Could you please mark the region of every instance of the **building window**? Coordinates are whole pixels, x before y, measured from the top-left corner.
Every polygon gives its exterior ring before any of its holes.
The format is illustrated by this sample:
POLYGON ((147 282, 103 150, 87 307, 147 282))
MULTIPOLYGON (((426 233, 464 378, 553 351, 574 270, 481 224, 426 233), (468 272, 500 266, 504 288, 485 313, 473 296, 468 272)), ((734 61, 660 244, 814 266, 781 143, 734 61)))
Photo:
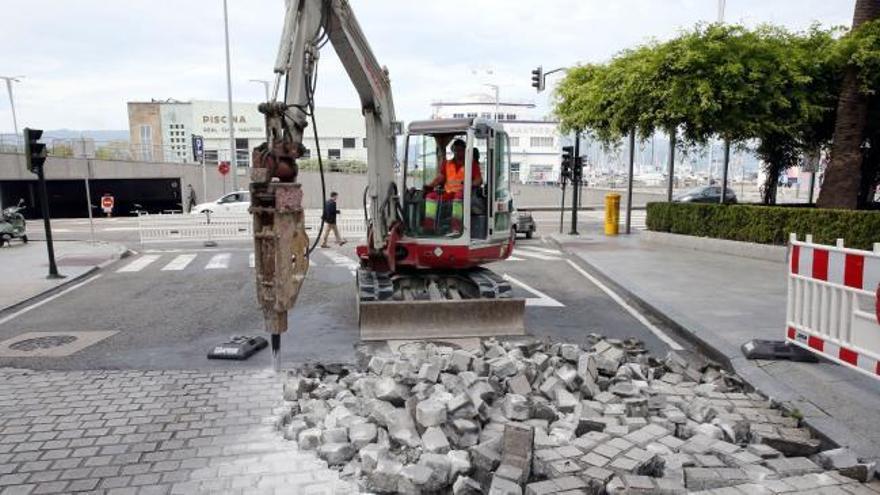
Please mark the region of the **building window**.
POLYGON ((235 140, 236 154, 236 163, 238 167, 248 167, 250 155, 249 150, 249 142, 247 138, 236 138, 235 140))
POLYGON ((342 141, 342 148, 345 149, 352 149, 356 148, 356 138, 343 138, 342 141))
POLYGON ((503 120, 505 116, 503 115, 505 114, 497 113, 496 116, 496 120, 503 120))
POLYGON ((205 163, 214 163, 218 162, 218 151, 216 150, 204 149, 204 159, 205 163))
POLYGON ((341 150, 339 149, 328 149, 328 159, 333 159, 337 160, 341 159, 341 150))
POLYGON ((302 153, 301 158, 307 159, 311 158, 311 150, 308 148, 304 148, 302 153))
POLYGON ((549 148, 553 147, 554 140, 552 136, 550 137, 538 136, 530 137, 530 147, 538 147, 549 148))
POLYGON ((453 118, 458 119, 464 118, 465 116, 465 114, 461 113, 454 113, 453 116, 453 118))
POLYGON ((469 118, 475 118, 479 115, 476 113, 468 113, 467 116, 469 118))
POLYGON ((511 147, 519 147, 519 137, 517 136, 510 136, 509 138, 511 147))
POLYGON ((363 138, 362 141, 362 146, 365 150, 368 146, 367 145, 367 138, 363 138))
POLYGON ((516 120, 517 117, 516 114, 507 114, 506 116, 506 120, 516 120))
POLYGON ((152 145, 153 147, 152 138, 152 127, 149 125, 140 125, 141 158, 146 161, 151 161, 153 156, 152 151, 152 145))
POLYGON ((488 118, 487 119, 492 117, 492 114, 487 112, 485 112, 481 114, 481 117, 486 118, 488 118))

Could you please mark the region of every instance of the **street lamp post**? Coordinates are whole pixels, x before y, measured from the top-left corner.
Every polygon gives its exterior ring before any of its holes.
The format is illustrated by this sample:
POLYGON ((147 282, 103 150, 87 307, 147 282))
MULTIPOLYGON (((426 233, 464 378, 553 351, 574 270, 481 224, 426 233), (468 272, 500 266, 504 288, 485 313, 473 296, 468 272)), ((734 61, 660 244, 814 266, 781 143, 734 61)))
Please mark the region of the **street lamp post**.
POLYGON ((718 0, 718 23, 723 25, 724 21, 726 4, 726 0, 718 0))
POLYGON ((493 88, 495 93, 495 105, 494 120, 497 122, 499 118, 500 94, 500 89, 499 85, 486 83, 485 86, 493 88))
POLYGON ((16 137, 16 147, 17 145, 17 140, 19 135, 19 131, 17 123, 17 119, 15 111, 13 92, 12 85, 13 82, 20 82, 20 78, 25 76, 0 76, 0 80, 1 79, 5 80, 9 97, 15 135, 16 137))
POLYGON ((270 81, 264 80, 254 79, 250 79, 249 82, 258 83, 262 84, 264 86, 265 92, 265 101, 268 102, 270 101, 270 81))
POLYGON ((230 147, 231 158, 230 163, 232 170, 232 187, 234 191, 238 189, 238 167, 234 134, 232 89, 231 82, 231 71, 228 22, 227 1, 223 0, 224 27, 225 33, 226 68, 227 76, 228 110, 228 119, 230 147))

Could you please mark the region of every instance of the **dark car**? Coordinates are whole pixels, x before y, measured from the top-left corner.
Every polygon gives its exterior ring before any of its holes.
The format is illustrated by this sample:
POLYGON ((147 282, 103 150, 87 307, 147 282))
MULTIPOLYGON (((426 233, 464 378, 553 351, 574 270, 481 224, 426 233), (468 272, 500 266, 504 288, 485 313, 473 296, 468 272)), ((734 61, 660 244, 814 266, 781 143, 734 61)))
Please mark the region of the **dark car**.
MULTIPOLYGON (((697 187, 677 195, 673 198, 673 202, 713 203, 719 203, 721 199, 721 186, 710 185, 697 187)), ((725 201, 727 203, 737 203, 737 197, 732 189, 727 187, 725 201)))
POLYGON ((527 239, 531 239, 536 229, 536 225, 530 212, 518 212, 517 219, 515 226, 516 232, 517 234, 524 233, 527 239))

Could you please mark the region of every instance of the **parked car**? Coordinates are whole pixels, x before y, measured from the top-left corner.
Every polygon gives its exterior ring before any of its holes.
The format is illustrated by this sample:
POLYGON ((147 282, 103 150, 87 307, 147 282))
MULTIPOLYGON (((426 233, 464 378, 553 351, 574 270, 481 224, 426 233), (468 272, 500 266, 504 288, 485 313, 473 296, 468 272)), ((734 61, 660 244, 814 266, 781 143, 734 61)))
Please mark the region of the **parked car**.
POLYGON ((517 212, 517 220, 515 226, 516 234, 524 233, 527 239, 531 239, 536 229, 536 225, 530 212, 517 212))
MULTIPOLYGON (((721 186, 700 186, 689 190, 673 197, 673 202, 711 203, 719 203, 721 199, 721 186)), ((725 201, 727 203, 737 203, 737 197, 732 189, 727 187, 725 201)))
POLYGON ((250 195, 249 191, 237 191, 225 195, 215 201, 198 204, 192 208, 190 214, 204 214, 205 212, 216 213, 247 213, 250 203, 250 195))

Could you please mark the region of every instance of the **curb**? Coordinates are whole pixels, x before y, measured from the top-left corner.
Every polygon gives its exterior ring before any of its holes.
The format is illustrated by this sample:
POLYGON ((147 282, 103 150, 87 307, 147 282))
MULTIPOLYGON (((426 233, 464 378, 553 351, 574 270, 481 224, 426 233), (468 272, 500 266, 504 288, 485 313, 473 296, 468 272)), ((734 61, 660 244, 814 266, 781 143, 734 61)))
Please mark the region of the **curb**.
MULTIPOLYGON (((692 345, 707 357, 720 363, 724 368, 740 377, 746 384, 784 410, 791 412, 797 408, 802 397, 787 386, 780 383, 741 355, 739 348, 725 350, 725 345, 712 344, 704 335, 712 335, 706 328, 671 309, 653 305, 596 266, 565 247, 559 240, 551 237, 551 241, 577 264, 598 278, 614 290, 629 303, 641 310, 648 319, 661 324, 666 330, 670 330, 677 338, 692 345)), ((845 439, 854 435, 842 422, 830 416, 811 416, 805 413, 801 421, 818 438, 833 449, 842 445, 853 445, 845 439)), ((872 461, 879 460, 856 452, 859 457, 872 461)))
POLYGON ((124 258, 131 256, 133 252, 126 247, 121 245, 121 249, 117 249, 117 253, 111 258, 97 265, 90 268, 85 272, 73 277, 69 277, 56 286, 29 297, 23 300, 8 306, 0 308, 0 315, 17 311, 38 301, 62 291, 68 287, 85 279, 102 269, 124 258))

